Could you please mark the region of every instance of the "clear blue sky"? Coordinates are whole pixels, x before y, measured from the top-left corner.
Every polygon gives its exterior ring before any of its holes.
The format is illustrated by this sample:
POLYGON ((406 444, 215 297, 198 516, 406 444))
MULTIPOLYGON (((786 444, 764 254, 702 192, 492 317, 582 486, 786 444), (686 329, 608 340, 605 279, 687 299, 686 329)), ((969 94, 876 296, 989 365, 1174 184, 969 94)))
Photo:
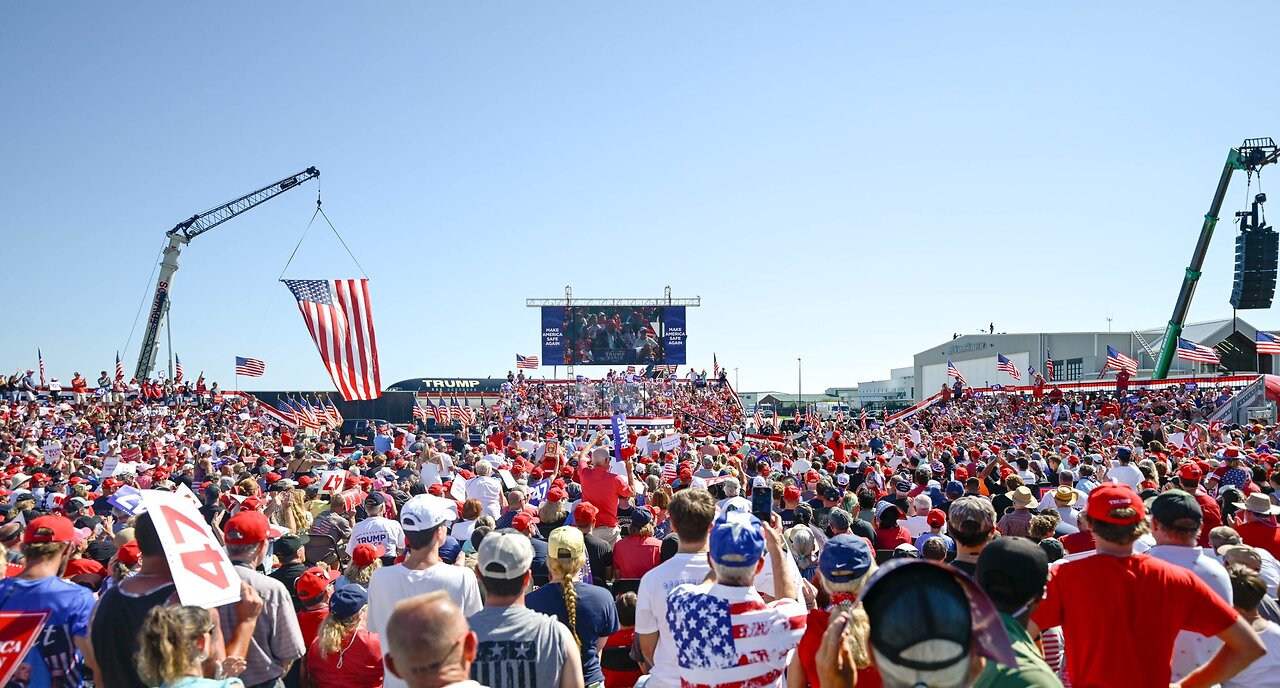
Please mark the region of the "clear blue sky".
MULTIPOLYGON (((1272 46, 1253 42, 1280 18, 1276 3, 934 3, 766 2, 566 3, 149 3, 10 3, 0 20, 0 221, 10 321, 0 351, 9 368, 34 365, 39 345, 53 374, 97 373, 124 347, 165 230, 184 218, 312 164, 321 169, 325 208, 371 277, 384 384, 419 375, 504 375, 518 353, 538 353, 539 314, 523 306, 525 297, 555 297, 570 283, 578 296, 700 295, 704 306, 689 313, 689 359, 710 369, 713 351, 746 390, 795 389, 796 357, 803 357, 806 391, 884 377, 918 351, 993 321, 1003 331, 1106 330, 1157 327, 1166 321, 1225 154, 1246 136, 1280 136, 1272 46)), ((314 208, 314 182, 218 228, 187 246, 174 288, 174 344, 190 375, 200 368, 229 385, 235 354, 262 357, 269 373, 254 388, 331 388, 289 293, 275 281, 314 208)), ((1223 221, 1190 319, 1228 317, 1234 229, 1223 221)), ((332 236, 314 226, 288 277, 350 277, 359 272, 332 236)), ((1244 178, 1237 178, 1223 216, 1244 207, 1244 178)), ((1243 312, 1260 327, 1279 324, 1271 313, 1243 312)), ((141 328, 124 356, 132 370, 141 328)))

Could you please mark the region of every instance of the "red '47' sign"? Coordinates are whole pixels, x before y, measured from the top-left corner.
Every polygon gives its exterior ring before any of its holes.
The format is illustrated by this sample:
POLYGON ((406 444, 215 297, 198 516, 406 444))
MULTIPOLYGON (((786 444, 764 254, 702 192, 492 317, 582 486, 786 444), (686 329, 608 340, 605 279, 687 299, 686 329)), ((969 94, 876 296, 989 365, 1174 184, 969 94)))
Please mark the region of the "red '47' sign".
POLYGON ((240 579, 228 558, 195 505, 184 496, 162 491, 143 490, 141 503, 150 514, 161 539, 179 597, 183 605, 211 608, 240 600, 240 579))
POLYGON ((28 611, 26 612, 0 612, 0 685, 7 685, 42 629, 49 615, 48 611, 28 611))

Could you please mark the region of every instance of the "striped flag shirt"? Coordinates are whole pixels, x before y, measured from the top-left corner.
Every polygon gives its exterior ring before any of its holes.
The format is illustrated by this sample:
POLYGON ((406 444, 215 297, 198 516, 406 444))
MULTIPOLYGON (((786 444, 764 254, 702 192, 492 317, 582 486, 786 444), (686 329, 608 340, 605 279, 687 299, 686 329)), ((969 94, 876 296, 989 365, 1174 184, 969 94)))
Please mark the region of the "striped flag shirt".
POLYGON ((1256 350, 1257 354, 1266 354, 1273 355, 1280 354, 1280 340, 1275 335, 1262 331, 1258 331, 1255 336, 1256 350))
POLYGON ((684 584, 674 589, 668 596, 666 619, 676 648, 682 688, 768 687, 785 685, 785 671, 787 663, 805 631, 808 612, 803 604, 790 599, 779 599, 766 604, 753 587, 734 587, 706 583, 697 585, 684 584))
POLYGON ((236 376, 261 377, 265 374, 265 364, 262 360, 251 358, 235 356, 235 372, 236 376))
POLYGON ((516 357, 516 369, 537 369, 539 366, 539 358, 536 356, 525 356, 517 354, 516 357))
POLYGON ((375 334, 367 279, 341 279, 337 280, 283 280, 294 296, 308 330, 337 389, 345 401, 377 399, 381 394, 380 375, 375 334))
POLYGON ((997 354, 997 363, 996 367, 997 371, 1005 372, 1007 373, 1016 380, 1021 380, 1021 375, 1015 365, 1006 357, 1001 354, 997 354))
POLYGON ((1217 365, 1221 363, 1220 358, 1215 350, 1179 337, 1177 343, 1177 349, 1176 354, 1178 358, 1190 361, 1217 365))
POLYGON ((968 386, 967 381, 959 370, 954 365, 949 359, 947 362, 947 377, 956 379, 964 386, 968 386))
POLYGON ((1131 375, 1136 375, 1138 368, 1138 364, 1136 360, 1116 350, 1108 344, 1107 349, 1107 361, 1104 370, 1125 370, 1131 375))
POLYGON ((1049 352, 1046 350, 1045 370, 1047 379, 1052 380, 1055 376, 1055 369, 1053 361, 1049 352))

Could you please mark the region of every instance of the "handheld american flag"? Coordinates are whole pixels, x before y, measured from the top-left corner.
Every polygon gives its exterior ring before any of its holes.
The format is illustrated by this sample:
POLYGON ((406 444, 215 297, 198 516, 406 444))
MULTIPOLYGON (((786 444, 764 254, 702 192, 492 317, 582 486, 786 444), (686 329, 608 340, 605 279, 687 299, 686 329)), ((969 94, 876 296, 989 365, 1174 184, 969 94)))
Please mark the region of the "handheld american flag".
POLYGON ((1016 366, 1006 357, 998 353, 997 356, 997 363, 996 367, 997 371, 1005 372, 1007 373, 1016 380, 1021 380, 1021 375, 1016 366))
POLYGON ((262 360, 237 356, 235 358, 235 375, 239 376, 258 377, 262 377, 265 372, 265 364, 262 360))
POLYGON ((1055 376, 1055 370, 1053 361, 1050 353, 1046 350, 1045 370, 1047 379, 1052 380, 1055 376))
POLYGON ((1256 350, 1257 354, 1268 354, 1273 355, 1280 354, 1280 340, 1276 336, 1266 332, 1261 331, 1257 331, 1255 338, 1256 350))
POLYGON ((175 353, 175 370, 174 383, 178 384, 182 383, 184 376, 183 368, 179 358, 175 353))
POLYGON ((525 356, 517 354, 516 357, 516 369, 537 369, 539 366, 539 360, 538 356, 525 356))
POLYGON ((1125 370, 1131 375, 1136 375, 1138 368, 1138 362, 1134 359, 1116 350, 1108 344, 1107 349, 1107 361, 1103 370, 1125 370))
POLYGON ((115 370, 115 380, 124 380, 124 370, 122 362, 120 358, 119 351, 116 355, 115 370))
MULTIPOLYGON (((968 386, 966 379, 949 359, 947 362, 947 377, 957 379, 962 386, 968 386)), ((865 415, 865 409, 864 411, 864 417, 865 415)))
POLYGON ((45 388, 46 384, 46 372, 41 350, 38 347, 38 362, 40 386, 45 388))
POLYGON ((1215 350, 1179 337, 1177 343, 1177 357, 1189 361, 1220 365, 1221 361, 1219 356, 1215 350))
POLYGON ((336 280, 282 280, 295 298, 308 330, 337 389, 345 401, 377 399, 380 395, 380 375, 375 334, 367 279, 340 279, 336 280))

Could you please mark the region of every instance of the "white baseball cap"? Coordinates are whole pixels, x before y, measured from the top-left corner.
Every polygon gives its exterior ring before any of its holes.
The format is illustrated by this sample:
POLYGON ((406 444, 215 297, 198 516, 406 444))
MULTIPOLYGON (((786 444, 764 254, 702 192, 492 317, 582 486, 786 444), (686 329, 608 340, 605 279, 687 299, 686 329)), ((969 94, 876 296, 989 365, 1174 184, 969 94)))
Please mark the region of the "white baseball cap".
POLYGON ((407 531, 422 531, 429 530, 447 521, 454 521, 458 520, 457 506, 454 501, 432 495, 422 494, 413 497, 401 508, 400 519, 403 529, 407 531))

